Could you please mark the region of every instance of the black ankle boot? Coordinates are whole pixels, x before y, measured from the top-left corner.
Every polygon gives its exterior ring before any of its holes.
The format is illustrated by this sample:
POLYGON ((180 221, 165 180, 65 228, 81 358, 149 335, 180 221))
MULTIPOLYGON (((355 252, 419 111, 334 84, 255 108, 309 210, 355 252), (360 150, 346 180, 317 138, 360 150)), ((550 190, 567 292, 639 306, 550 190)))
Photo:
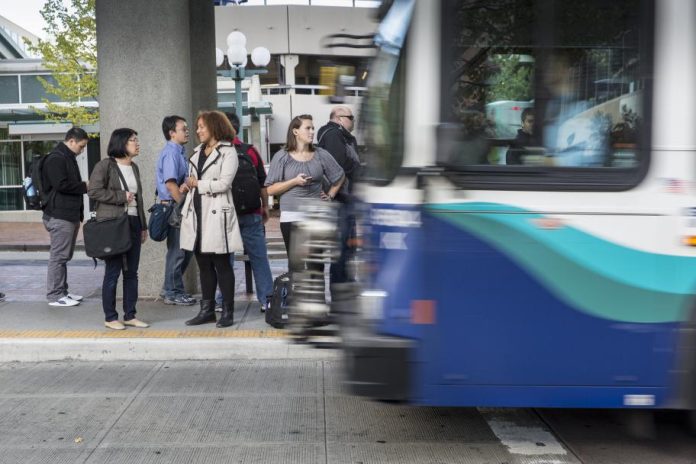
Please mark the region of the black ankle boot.
POLYGON ((223 301, 222 306, 222 313, 220 318, 216 325, 216 327, 220 328, 232 326, 234 322, 234 302, 229 302, 223 301))
POLYGON ((207 323, 212 323, 216 322, 215 309, 215 304, 214 300, 200 300, 200 311, 197 316, 185 322, 186 325, 199 325, 207 323))

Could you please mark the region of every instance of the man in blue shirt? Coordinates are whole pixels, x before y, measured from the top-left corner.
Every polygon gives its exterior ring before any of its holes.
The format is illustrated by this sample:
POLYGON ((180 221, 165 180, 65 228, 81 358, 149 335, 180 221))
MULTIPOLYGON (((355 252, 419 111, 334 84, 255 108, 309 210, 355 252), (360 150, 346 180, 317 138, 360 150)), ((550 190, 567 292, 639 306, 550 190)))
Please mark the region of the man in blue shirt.
MULTIPOLYGON (((178 188, 185 182, 188 171, 188 161, 185 155, 184 145, 189 141, 189 131, 186 120, 180 116, 172 115, 164 118, 162 124, 163 133, 167 142, 159 155, 156 171, 157 197, 160 202, 169 204, 183 202, 184 196, 178 188)), ((165 277, 161 295, 165 304, 191 306, 197 301, 184 291, 183 276, 192 256, 191 252, 180 249, 180 228, 170 226, 167 236, 167 252, 165 264, 165 277)))

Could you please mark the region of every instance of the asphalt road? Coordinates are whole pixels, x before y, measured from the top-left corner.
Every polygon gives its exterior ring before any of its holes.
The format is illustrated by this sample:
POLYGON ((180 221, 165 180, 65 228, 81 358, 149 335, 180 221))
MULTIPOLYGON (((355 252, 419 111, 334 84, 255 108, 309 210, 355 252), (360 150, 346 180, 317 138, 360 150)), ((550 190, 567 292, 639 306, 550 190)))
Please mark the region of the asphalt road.
POLYGON ((533 463, 542 464, 580 463, 696 463, 696 440, 679 424, 680 414, 660 413, 652 424, 645 416, 616 411, 444 408, 425 408, 373 402, 351 396, 342 388, 340 360, 267 360, 7 363, 0 365, 0 463, 379 463, 533 463))

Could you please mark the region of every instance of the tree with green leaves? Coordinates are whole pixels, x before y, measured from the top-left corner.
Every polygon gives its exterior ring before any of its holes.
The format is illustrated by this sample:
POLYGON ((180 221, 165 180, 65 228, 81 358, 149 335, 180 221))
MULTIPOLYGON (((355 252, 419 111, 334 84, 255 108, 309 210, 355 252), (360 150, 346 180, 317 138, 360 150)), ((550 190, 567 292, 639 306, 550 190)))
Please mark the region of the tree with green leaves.
POLYGON ((522 63, 520 55, 497 55, 492 57, 492 61, 498 70, 492 78, 493 82, 488 91, 488 95, 489 101, 513 100, 516 101, 528 101, 533 99, 533 62, 527 63, 522 63))
POLYGON ((58 100, 65 104, 58 104, 44 99, 47 109, 38 111, 49 121, 69 121, 78 126, 93 124, 98 121, 99 116, 97 108, 87 108, 79 104, 80 100, 96 99, 98 94, 96 30, 96 20, 95 16, 96 0, 47 0, 40 13, 47 24, 44 29, 49 40, 39 40, 36 45, 27 44, 30 51, 40 56, 46 69, 52 73, 51 79, 39 78, 47 92, 57 96, 58 100))

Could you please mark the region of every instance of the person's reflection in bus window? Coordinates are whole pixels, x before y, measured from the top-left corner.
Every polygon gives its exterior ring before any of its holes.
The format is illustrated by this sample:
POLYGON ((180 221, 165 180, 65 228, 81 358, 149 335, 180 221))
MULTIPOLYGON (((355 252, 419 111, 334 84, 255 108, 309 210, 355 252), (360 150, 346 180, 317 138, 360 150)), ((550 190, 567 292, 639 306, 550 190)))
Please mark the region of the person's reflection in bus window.
POLYGON ((534 132, 535 116, 532 108, 527 108, 522 111, 521 118, 522 127, 518 129, 517 134, 506 154, 506 165, 518 165, 523 164, 523 157, 527 152, 526 147, 538 147, 540 144, 538 138, 534 132))
POLYGON ((585 113, 589 103, 579 100, 575 76, 579 71, 573 65, 575 61, 572 52, 562 53, 551 57, 544 73, 544 82, 550 94, 550 98, 547 103, 544 119, 544 145, 554 158, 553 164, 560 166, 581 166, 590 164, 587 156, 590 143, 593 136, 592 127, 589 114, 585 113))

